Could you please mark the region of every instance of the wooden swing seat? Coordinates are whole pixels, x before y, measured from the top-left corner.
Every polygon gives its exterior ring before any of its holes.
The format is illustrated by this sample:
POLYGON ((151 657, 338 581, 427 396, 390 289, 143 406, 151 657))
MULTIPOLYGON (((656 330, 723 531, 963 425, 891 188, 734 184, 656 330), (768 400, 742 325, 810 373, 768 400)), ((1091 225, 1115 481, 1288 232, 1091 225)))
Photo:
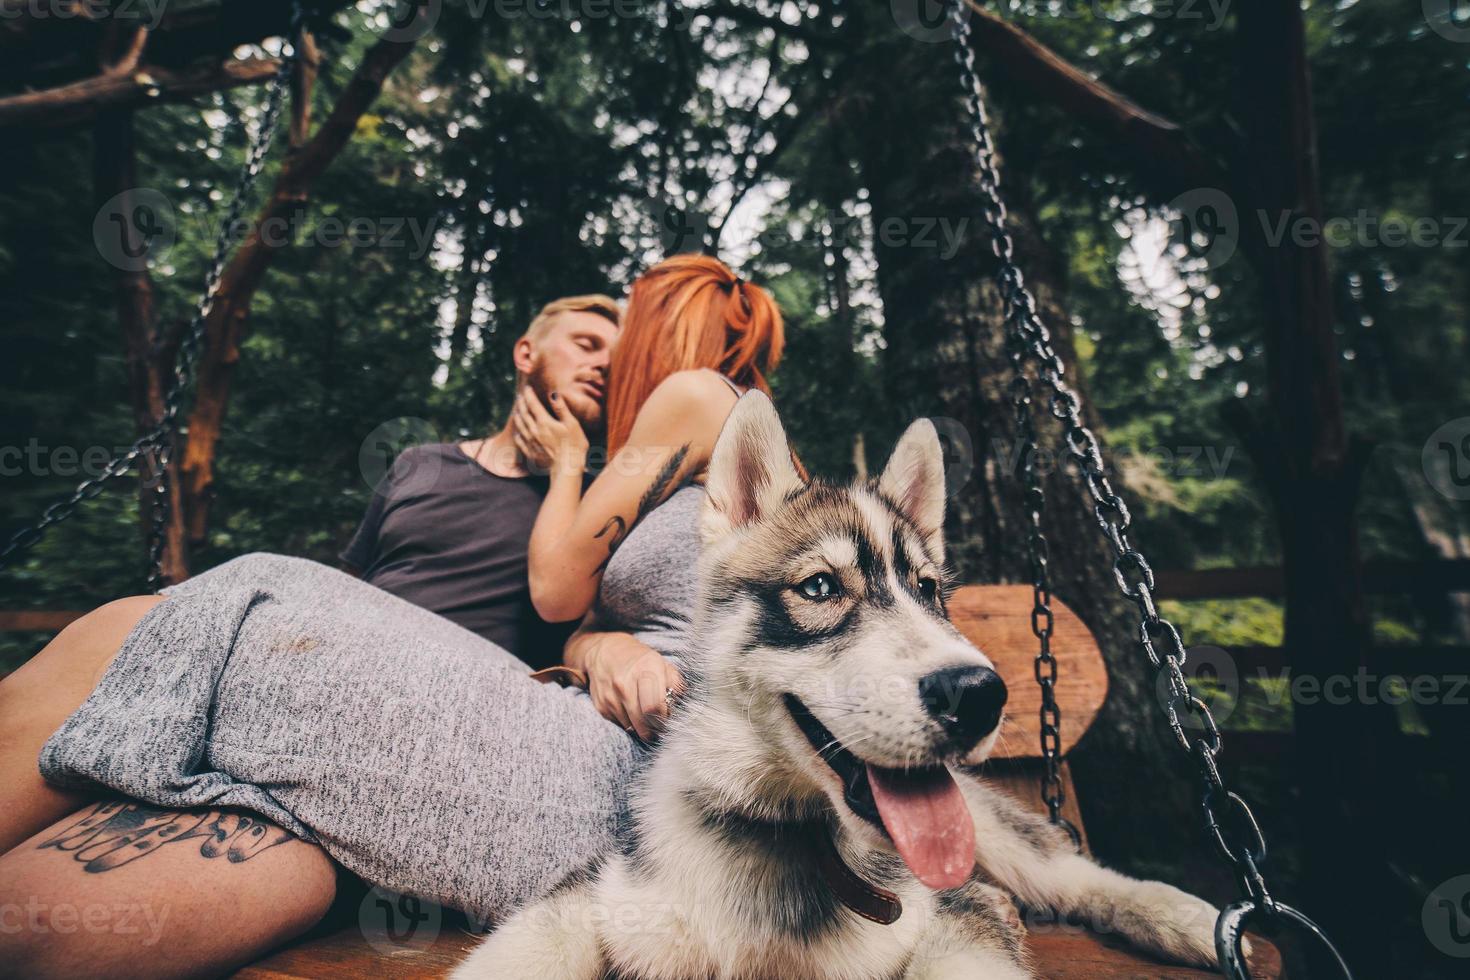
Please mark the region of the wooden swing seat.
MULTIPOLYGON (((1029 586, 969 586, 958 589, 949 606, 955 625, 990 657, 1010 688, 1010 698, 996 760, 990 767, 990 781, 1043 813, 1038 788, 1040 691, 1032 679, 1036 640, 1031 631, 1032 591, 1029 586)), ((413 938, 390 950, 376 948, 365 939, 354 914, 347 923, 321 928, 236 974, 250 980, 365 978, 380 980, 441 977, 469 953, 478 938, 451 924, 447 916, 437 935, 413 938)), ((1219 974, 1162 962, 1123 945, 1115 938, 1063 927, 1029 932, 1028 945, 1037 975, 1048 980, 1097 980, 1104 977, 1137 980, 1202 980, 1219 974)), ((1062 748, 1066 754, 1091 725, 1107 696, 1108 678, 1097 642, 1076 614, 1053 598, 1054 626, 1053 648, 1060 663, 1056 692, 1062 715, 1062 748)), ((1284 975, 1277 949, 1257 937, 1250 963, 1256 980, 1276 980, 1284 975)), ((1086 836, 1070 774, 1063 764, 1064 815, 1086 836)))

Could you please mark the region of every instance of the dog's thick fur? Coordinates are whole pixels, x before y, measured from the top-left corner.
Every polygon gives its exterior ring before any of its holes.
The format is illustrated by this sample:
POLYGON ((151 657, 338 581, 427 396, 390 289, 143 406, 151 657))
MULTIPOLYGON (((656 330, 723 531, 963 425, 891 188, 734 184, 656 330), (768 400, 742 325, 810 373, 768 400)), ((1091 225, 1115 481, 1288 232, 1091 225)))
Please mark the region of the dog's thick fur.
POLYGON ((1213 963, 1214 907, 1169 885, 1126 878, 1074 853, 1064 835, 981 781, 973 769, 991 752, 996 734, 957 750, 920 702, 917 678, 944 667, 991 664, 947 622, 940 590, 944 493, 941 450, 932 424, 918 421, 903 436, 879 481, 842 488, 799 478, 773 405, 757 391, 740 399, 715 448, 708 478, 697 624, 699 667, 661 737, 655 757, 633 787, 633 820, 619 849, 507 919, 456 972, 461 978, 675 980, 850 980, 1030 977, 1015 902, 1109 930, 1156 954, 1201 966, 1213 963), (935 892, 914 877, 879 822, 858 815, 844 796, 844 783, 796 722, 787 697, 795 696, 851 756, 884 768, 947 764, 975 824, 976 867, 962 885, 935 892), (839 854, 859 876, 900 896, 904 911, 892 925, 870 921, 839 903, 815 864, 820 834, 830 834, 839 854), (838 598, 814 602, 800 584, 825 571, 841 585, 838 598))

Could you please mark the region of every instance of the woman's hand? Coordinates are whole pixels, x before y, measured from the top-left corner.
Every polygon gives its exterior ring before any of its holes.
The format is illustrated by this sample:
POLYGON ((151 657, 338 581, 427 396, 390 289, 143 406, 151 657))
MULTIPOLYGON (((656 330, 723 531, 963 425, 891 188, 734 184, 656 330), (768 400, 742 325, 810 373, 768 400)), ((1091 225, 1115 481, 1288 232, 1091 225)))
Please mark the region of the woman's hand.
POLYGON ((685 684, 677 668, 660 653, 625 633, 607 633, 599 636, 596 644, 586 651, 584 662, 590 694, 597 709, 606 718, 648 743, 654 740, 668 716, 666 693, 671 690, 676 697, 684 692, 685 684))
POLYGON ((550 411, 529 386, 523 386, 516 397, 511 416, 512 439, 517 448, 536 469, 555 475, 571 473, 580 476, 585 470, 589 442, 579 422, 556 391, 550 394, 550 411))

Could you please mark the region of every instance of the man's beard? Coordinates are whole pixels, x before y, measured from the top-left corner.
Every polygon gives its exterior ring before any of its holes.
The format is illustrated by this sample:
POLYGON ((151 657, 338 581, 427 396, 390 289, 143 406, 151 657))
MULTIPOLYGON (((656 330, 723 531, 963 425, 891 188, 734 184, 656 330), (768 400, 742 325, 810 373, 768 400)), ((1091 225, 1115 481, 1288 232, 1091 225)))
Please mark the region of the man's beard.
MULTIPOLYGON (((575 400, 568 400, 567 404, 572 414, 581 424, 585 432, 590 436, 601 434, 605 424, 605 408, 603 403, 582 394, 575 400)), ((538 360, 528 374, 526 383, 549 410, 551 406, 550 395, 554 390, 543 366, 538 360)))

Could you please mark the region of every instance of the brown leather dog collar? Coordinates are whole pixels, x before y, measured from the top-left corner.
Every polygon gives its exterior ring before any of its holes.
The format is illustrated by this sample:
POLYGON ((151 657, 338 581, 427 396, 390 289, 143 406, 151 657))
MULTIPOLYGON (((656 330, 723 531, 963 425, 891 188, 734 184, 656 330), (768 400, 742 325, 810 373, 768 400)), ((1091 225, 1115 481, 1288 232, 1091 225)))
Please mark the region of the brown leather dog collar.
POLYGON ((586 674, 579 669, 563 665, 557 665, 532 672, 529 676, 541 683, 557 683, 564 687, 579 687, 585 689, 589 686, 586 674))
POLYGON ((819 833, 818 861, 824 878, 841 903, 857 914, 877 923, 887 925, 898 920, 902 912, 901 902, 895 893, 871 884, 860 877, 843 861, 829 832, 819 833))

